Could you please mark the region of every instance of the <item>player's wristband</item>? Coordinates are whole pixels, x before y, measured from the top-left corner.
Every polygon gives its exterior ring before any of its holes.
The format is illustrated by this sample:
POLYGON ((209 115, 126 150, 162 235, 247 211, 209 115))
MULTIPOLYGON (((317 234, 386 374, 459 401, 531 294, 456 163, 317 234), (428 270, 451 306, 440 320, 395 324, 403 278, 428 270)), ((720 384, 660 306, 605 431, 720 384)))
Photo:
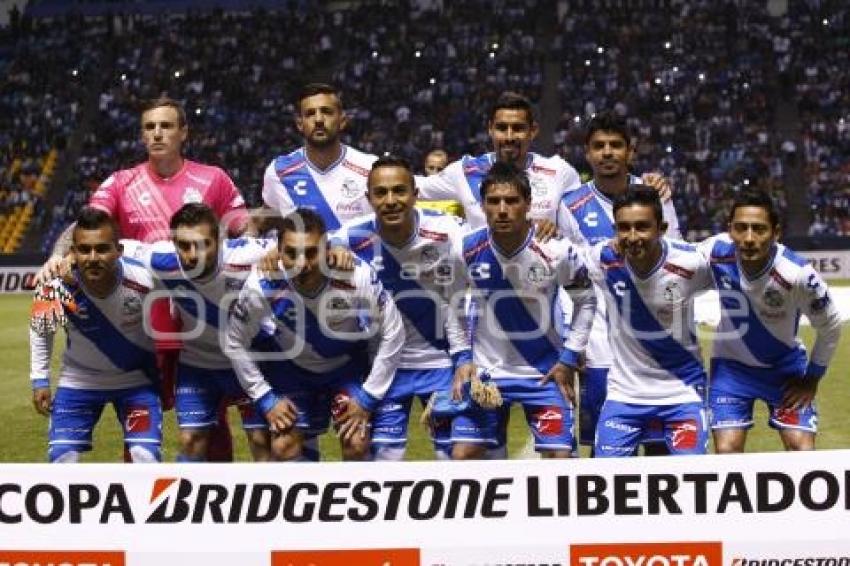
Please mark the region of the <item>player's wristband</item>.
POLYGON ((580 353, 566 348, 564 348, 561 353, 558 361, 563 364, 576 369, 579 365, 580 353))
POLYGON ((367 392, 361 387, 357 387, 353 392, 353 396, 356 401, 361 407, 370 412, 374 412, 380 403, 380 399, 373 396, 367 392))
POLYGON ((264 416, 276 406, 280 399, 273 391, 269 391, 258 399, 255 403, 261 412, 262 415, 264 416))
POLYGON ((45 378, 41 379, 37 379, 31 380, 32 390, 42 389, 49 389, 49 379, 45 378))
POLYGON ((452 363, 455 370, 462 366, 473 362, 473 357, 471 349, 465 349, 451 354, 452 363))
POLYGON ((827 366, 822 366, 812 362, 810 362, 806 370, 805 376, 808 378, 820 379, 824 376, 827 370, 827 366))

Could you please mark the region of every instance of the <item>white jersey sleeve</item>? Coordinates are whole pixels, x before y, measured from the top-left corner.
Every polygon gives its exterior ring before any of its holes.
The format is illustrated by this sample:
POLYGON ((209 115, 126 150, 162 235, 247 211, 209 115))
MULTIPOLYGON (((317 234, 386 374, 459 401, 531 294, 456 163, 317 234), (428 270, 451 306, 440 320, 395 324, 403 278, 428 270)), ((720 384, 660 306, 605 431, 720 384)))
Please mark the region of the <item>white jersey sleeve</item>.
POLYGON ((558 283, 567 289, 573 304, 573 309, 569 332, 564 346, 565 350, 561 357, 561 362, 575 361, 569 365, 577 366, 578 360, 578 354, 582 353, 587 346, 596 312, 597 298, 593 287, 590 281, 583 250, 574 245, 570 245, 568 251, 564 254, 558 267, 558 283))
POLYGON ((287 192, 280 180, 275 167, 275 161, 273 160, 266 169, 263 177, 262 200, 265 206, 276 211, 283 217, 293 211, 296 207, 289 197, 287 192))
POLYGON ((811 265, 807 264, 799 272, 799 277, 794 283, 795 288, 794 292, 796 303, 800 309, 809 319, 816 332, 816 338, 811 353, 805 376, 818 378, 823 376, 836 350, 840 338, 842 322, 840 314, 824 281, 811 265))
POLYGON ((419 194, 418 198, 422 200, 462 200, 461 196, 460 187, 463 187, 466 181, 463 175, 461 161, 456 161, 451 163, 438 174, 429 176, 415 176, 415 185, 418 190, 419 194))
MULTIPOLYGON (((395 305, 389 292, 385 290, 372 269, 368 268, 362 271, 368 274, 369 280, 362 280, 358 286, 365 300, 373 305, 374 313, 374 322, 377 326, 376 331, 377 346, 372 363, 371 369, 362 386, 363 390, 371 397, 370 401, 383 399, 391 384, 396 371, 404 344, 405 336, 401 315, 395 305)), ((373 411, 377 403, 369 402, 365 408, 373 411)))

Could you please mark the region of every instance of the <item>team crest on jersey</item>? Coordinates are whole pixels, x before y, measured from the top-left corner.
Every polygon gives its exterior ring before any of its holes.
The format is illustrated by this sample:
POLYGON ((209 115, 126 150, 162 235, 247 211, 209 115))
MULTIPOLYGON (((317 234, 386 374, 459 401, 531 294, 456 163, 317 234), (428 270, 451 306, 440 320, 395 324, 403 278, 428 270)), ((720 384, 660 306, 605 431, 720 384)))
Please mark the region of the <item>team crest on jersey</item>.
POLYGON ((781 308, 784 304, 784 298, 782 295, 782 293, 777 290, 772 288, 767 288, 764 293, 763 298, 764 303, 769 307, 774 308, 781 308))
POLYGON ((141 318, 142 312, 142 302, 139 296, 135 294, 125 294, 122 299, 122 310, 124 318, 123 325, 132 325, 138 323, 141 318))
POLYGON ((547 189, 545 183, 538 179, 530 179, 530 183, 532 191, 532 196, 541 198, 547 196, 547 189))
POLYGON ((361 195, 362 191, 357 185, 356 181, 351 178, 346 178, 343 182, 340 191, 343 197, 349 199, 353 199, 357 198, 361 195))
POLYGON ((241 290, 242 286, 243 286, 244 280, 240 278, 230 277, 225 277, 225 289, 230 292, 237 291, 241 290))
POLYGON ((537 284, 544 282, 552 276, 551 268, 541 263, 536 263, 529 267, 527 275, 527 279, 530 283, 537 284))
POLYGON ((423 248, 420 255, 421 262, 425 264, 432 264, 438 262, 440 258, 440 254, 438 249, 435 246, 429 245, 423 248))
POLYGON ((202 194, 197 189, 193 187, 189 187, 185 192, 183 196, 183 204, 197 204, 203 202, 202 194))
POLYGON ((676 282, 671 282, 666 285, 663 294, 664 300, 669 303, 674 303, 679 302, 682 298, 682 294, 681 290, 676 282))
POLYGON ((140 205, 147 206, 151 205, 152 199, 151 194, 146 190, 139 195, 137 199, 140 205))

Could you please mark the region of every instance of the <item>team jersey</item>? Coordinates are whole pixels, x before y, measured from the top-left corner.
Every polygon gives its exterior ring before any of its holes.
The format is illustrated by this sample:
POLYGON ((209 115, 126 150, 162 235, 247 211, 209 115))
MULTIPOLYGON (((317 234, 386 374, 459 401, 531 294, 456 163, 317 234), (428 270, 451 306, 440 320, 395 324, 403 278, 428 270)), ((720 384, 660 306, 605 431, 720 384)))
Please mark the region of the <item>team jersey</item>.
MULTIPOLYGON (((614 237, 615 233, 613 214, 613 202, 590 181, 563 196, 559 204, 557 216, 557 224, 561 233, 576 245, 590 247, 614 237)), ((606 368, 612 365, 611 349, 608 344, 608 332, 604 297, 597 293, 597 311, 586 353, 588 367, 597 368, 606 368)), ((668 224, 667 236, 674 239, 680 239, 678 223, 673 201, 669 200, 662 205, 663 218, 668 224)), ((629 175, 628 181, 630 185, 642 182, 639 177, 629 175)))
POLYGON ((230 305, 235 301, 253 266, 276 247, 276 241, 244 237, 243 238, 224 240, 220 245, 217 271, 203 280, 191 279, 182 268, 174 244, 170 241, 163 241, 148 245, 135 241, 123 240, 124 254, 137 260, 152 271, 157 288, 172 293, 173 302, 179 313, 185 338, 180 357, 180 363, 193 367, 209 369, 231 369, 231 360, 223 352, 223 331, 230 305))
POLYGON ((456 315, 464 294, 466 281, 462 273, 455 273, 455 266, 459 264, 464 231, 458 218, 433 211, 415 209, 416 222, 411 239, 399 248, 381 240, 374 213, 364 220, 345 225, 333 239, 347 247, 363 261, 371 264, 386 289, 391 292, 404 321, 406 338, 399 367, 408 369, 452 367, 452 361, 471 360, 470 349, 467 337, 456 315))
POLYGON ((573 366, 585 347, 593 319, 595 298, 587 282, 586 271, 575 248, 566 240, 553 239, 541 244, 535 237, 535 229, 531 228, 523 245, 511 255, 503 254, 491 238, 488 229, 482 229, 465 236, 463 246, 463 259, 468 278, 472 285, 472 302, 470 319, 474 360, 477 367, 496 379, 505 378, 541 379, 559 360, 559 356, 566 355, 573 366), (561 286, 575 286, 581 288, 573 296, 575 304, 570 332, 564 344, 555 324, 553 313, 558 290, 561 286))
POLYGON ((377 156, 361 152, 343 144, 341 154, 337 161, 323 171, 310 162, 303 147, 289 154, 280 156, 273 160, 266 170, 264 177, 262 196, 265 205, 285 216, 298 208, 310 208, 322 217, 328 230, 336 230, 344 223, 369 214, 372 210, 366 197, 367 177, 377 156))
POLYGON ((356 365, 358 357, 362 357, 365 340, 373 336, 377 343, 371 368, 363 385, 371 410, 376 406, 391 384, 404 342, 404 331, 401 317, 390 296, 369 266, 358 261, 353 272, 344 279, 327 279, 321 289, 311 296, 300 294, 286 278, 270 279, 261 276, 255 268, 246 282, 229 320, 228 351, 241 384, 253 400, 259 401, 271 392, 271 388, 248 351, 253 339, 261 332, 272 332, 281 357, 312 374, 327 374, 339 369, 356 365))
MULTIPOLYGON (((466 156, 450 164, 436 176, 415 176, 415 184, 419 191, 419 198, 423 200, 456 200, 461 203, 471 230, 476 230, 486 226, 486 220, 481 205, 480 185, 495 161, 495 154, 487 153, 477 157, 466 156)), ((531 209, 529 217, 535 220, 545 219, 555 222, 558 204, 563 194, 580 186, 580 179, 576 170, 559 156, 547 157, 531 152, 528 156, 525 171, 528 176, 532 191, 531 209)))
POLYGON ((706 380, 694 324, 692 299, 697 294, 712 287, 710 269, 707 261, 694 246, 680 241, 663 238, 662 255, 654 268, 644 278, 634 274, 624 257, 616 252, 609 243, 602 242, 585 251, 586 261, 591 278, 605 298, 609 333, 609 345, 614 358, 608 376, 607 399, 624 403, 666 405, 695 402, 701 402, 706 380))
MULTIPOLYGON (((153 286, 151 275, 139 262, 126 258, 118 258, 118 281, 113 291, 106 298, 99 298, 90 294, 82 283, 79 274, 75 272, 71 282, 56 280, 46 283, 63 294, 67 292, 71 298, 62 304, 68 322, 66 328, 67 341, 59 373, 59 386, 77 389, 102 390, 115 390, 150 385, 157 379, 156 364, 152 342, 145 330, 144 318, 145 298, 153 286)), ((31 378, 34 387, 49 387, 50 363, 55 333, 39 334, 30 329, 31 362, 31 378)))
POLYGON ((240 233, 249 219, 243 198, 227 174, 220 168, 186 160, 180 171, 168 179, 161 178, 152 170, 148 162, 114 173, 104 181, 90 199, 91 206, 104 210, 119 222, 122 237, 149 243, 170 238, 169 222, 174 213, 187 203, 206 203, 226 225, 230 233, 240 233))
POLYGON ((699 247, 710 260, 713 277, 720 295, 721 319, 713 343, 712 360, 728 360, 756 368, 775 368, 791 375, 818 377, 823 376, 838 344, 841 328, 840 315, 823 280, 806 260, 781 244, 774 245, 773 256, 762 272, 751 277, 744 273, 737 259, 736 246, 726 233, 707 239, 699 247), (797 336, 801 312, 807 316, 817 331, 817 336, 808 362, 805 348, 797 336))

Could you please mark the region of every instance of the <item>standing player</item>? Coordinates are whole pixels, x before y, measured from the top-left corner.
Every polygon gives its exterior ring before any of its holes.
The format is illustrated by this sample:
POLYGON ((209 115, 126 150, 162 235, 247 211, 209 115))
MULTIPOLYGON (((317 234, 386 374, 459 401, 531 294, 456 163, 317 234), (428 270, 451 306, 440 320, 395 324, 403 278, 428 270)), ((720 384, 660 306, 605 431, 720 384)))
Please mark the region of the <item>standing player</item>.
MULTIPOLYGON (((454 273, 461 257, 460 248, 464 233, 456 217, 414 208, 417 195, 411 170, 406 161, 393 157, 382 157, 375 162, 368 179, 368 199, 375 213, 367 219, 344 226, 334 237, 342 244, 348 247, 362 260, 372 265, 385 288, 392 293, 405 325, 406 335, 400 363, 391 387, 373 416, 372 443, 375 460, 402 460, 406 449, 408 420, 413 399, 418 396, 424 404, 435 391, 450 389, 454 375, 460 381, 469 381, 475 374, 469 342, 454 309, 449 306, 454 297, 462 297, 466 286, 462 273, 454 273)), ((451 456, 453 448, 459 458, 478 452, 477 445, 467 445, 462 438, 453 437, 450 422, 439 419, 433 422, 432 433, 437 457, 443 459, 451 456)))
MULTIPOLYGON (((163 97, 149 102, 141 113, 141 137, 147 152, 147 161, 129 169, 117 171, 104 181, 92 197, 89 204, 106 212, 116 219, 120 227, 121 237, 149 243, 170 238, 169 223, 172 215, 185 204, 202 202, 210 206, 231 235, 239 235, 247 225, 249 217, 242 197, 228 175, 220 168, 199 163, 183 158, 182 148, 188 137, 188 126, 184 109, 178 101, 163 97)), ((173 383, 180 346, 179 341, 161 341, 156 344, 158 362, 164 381, 173 383)), ((216 431, 209 456, 212 461, 232 461, 232 444, 228 427, 223 413, 216 431)), ((151 322, 153 327, 164 332, 176 332, 181 324, 171 316, 169 301, 157 301, 152 305, 151 322)), ((42 272, 55 277, 62 259, 66 254, 72 226, 57 241, 52 257, 42 272)))
MULTIPOLYGON (((545 457, 570 457, 574 449, 573 425, 574 375, 579 356, 586 344, 595 311, 595 298, 576 250, 566 240, 554 239, 543 243, 538 240, 535 227, 528 217, 532 201, 532 189, 526 176, 510 164, 500 162, 493 165, 481 185, 482 207, 488 226, 465 236, 463 245, 464 263, 472 286, 472 340, 475 365, 496 383, 507 408, 514 401, 522 404, 535 441, 535 449, 545 457), (559 287, 575 285, 580 288, 573 296, 575 303, 571 330, 564 346, 553 322, 553 314, 559 287)), ((456 378, 455 391, 461 385, 456 378)))
POLYGON ((72 252, 77 268, 64 280, 55 279, 44 284, 37 290, 30 333, 31 373, 34 406, 39 413, 50 417, 48 454, 50 462, 77 462, 81 453, 91 449, 93 430, 106 404, 112 402, 123 430, 126 449, 132 462, 160 462, 162 414, 155 381, 157 377, 153 345, 145 331, 143 316, 145 298, 152 286, 151 276, 144 267, 127 258, 121 258, 117 226, 105 212, 91 208, 83 208, 72 233, 72 252), (49 377, 53 340, 59 322, 65 321, 68 340, 61 365, 56 397, 51 400, 49 377))
POLYGON ((778 215, 770 197, 762 192, 745 192, 737 197, 730 213, 729 232, 712 238, 701 244, 710 259, 714 279, 721 296, 721 321, 713 343, 710 407, 715 448, 718 453, 743 452, 748 429, 753 426, 753 406, 756 399, 765 400, 770 410, 769 425, 778 430, 786 450, 814 450, 817 427, 817 414, 814 401, 819 381, 825 373, 840 338, 841 320, 825 283, 807 261, 777 242, 780 232, 778 215), (805 313, 816 330, 816 339, 809 360, 798 336, 800 313, 805 313))
POLYGON ((168 291, 184 325, 183 335, 193 337, 184 339, 176 376, 176 407, 181 449, 178 461, 193 462, 206 460, 210 430, 216 424, 218 408, 224 404, 234 403, 239 407, 252 455, 255 461, 269 460, 269 439, 265 420, 254 408, 242 389, 233 371, 231 360, 224 354, 222 333, 230 305, 236 298, 253 265, 259 262, 274 245, 274 241, 249 238, 220 240, 219 221, 212 209, 203 204, 193 203, 182 206, 171 219, 172 241, 158 242, 148 246, 135 241, 123 241, 126 255, 140 261, 153 272, 158 288, 168 291))
POLYGON ((299 209, 282 220, 279 232, 279 251, 283 272, 273 279, 261 277, 256 269, 249 278, 230 318, 228 334, 228 351, 241 384, 266 417, 272 432, 272 456, 279 460, 303 460, 304 439, 324 431, 331 414, 338 430, 344 459, 359 460, 369 457, 368 420, 390 386, 404 345, 404 331, 398 310, 370 267, 359 262, 344 278, 330 278, 325 258, 326 228, 320 216, 309 209, 299 209), (267 329, 274 326, 274 338, 281 351, 280 359, 287 359, 264 376, 248 348, 262 327, 267 329), (366 367, 361 354, 369 337, 377 342, 370 369, 366 367))
MULTIPOLYGON (((603 112, 596 115, 588 124, 585 140, 585 157, 593 172, 593 180, 564 195, 559 205, 557 224, 561 233, 576 245, 588 247, 613 238, 615 234, 612 203, 628 191, 629 186, 641 183, 641 179, 628 172, 637 148, 624 119, 611 112, 603 112)), ((613 361, 608 339, 608 327, 603 296, 597 294, 597 314, 596 314, 587 351, 585 369, 582 375, 579 436, 581 444, 593 446, 599 412, 605 399, 607 375, 613 361)), ((680 238, 677 219, 672 199, 662 204, 663 219, 667 224, 667 235, 675 239, 680 238)), ((647 452, 666 452, 659 430, 645 440, 654 441, 644 447, 647 452)), ((659 175, 647 175, 646 182, 662 193, 664 181, 659 175)))
POLYGON ((632 456, 651 422, 660 421, 669 451, 674 454, 705 454, 707 442, 707 427, 703 400, 706 378, 695 333, 692 300, 695 295, 711 286, 710 267, 694 246, 663 237, 666 226, 663 220, 661 202, 656 190, 638 184, 613 203, 616 240, 602 242, 587 251, 587 265, 594 283, 605 300, 613 362, 608 375, 607 394, 599 416, 594 449, 596 457, 632 456))
MULTIPOLYGON (((340 95, 334 87, 320 83, 312 83, 305 86, 299 94, 295 118, 296 126, 304 138, 304 146, 289 154, 276 157, 265 171, 262 195, 267 217, 277 216, 284 217, 298 208, 312 209, 321 217, 329 230, 336 230, 347 221, 366 216, 370 211, 366 195, 366 180, 376 156, 363 153, 341 142, 340 137, 349 120, 343 109, 340 95)), ((269 226, 266 222, 261 225, 261 229, 269 226)))

